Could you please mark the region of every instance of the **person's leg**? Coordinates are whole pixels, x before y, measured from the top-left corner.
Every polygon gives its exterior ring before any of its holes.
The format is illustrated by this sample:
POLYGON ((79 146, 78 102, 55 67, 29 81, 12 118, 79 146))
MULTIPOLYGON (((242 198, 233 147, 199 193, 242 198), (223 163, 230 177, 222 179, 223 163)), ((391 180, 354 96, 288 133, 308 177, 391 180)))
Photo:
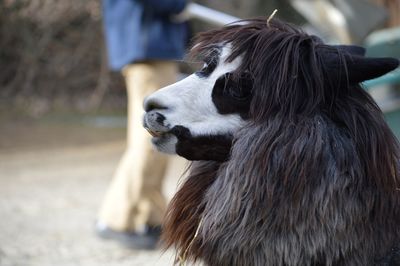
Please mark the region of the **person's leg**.
POLYGON ((177 74, 177 67, 175 63, 165 62, 153 62, 147 63, 135 64, 128 66, 124 69, 124 75, 126 80, 128 92, 128 143, 127 148, 118 166, 111 184, 107 192, 99 214, 98 220, 112 229, 118 231, 141 231, 147 225, 160 225, 165 209, 166 205, 164 197, 161 192, 162 182, 167 162, 167 157, 157 152, 151 147, 150 136, 142 126, 142 114, 143 116, 142 104, 143 98, 158 89, 175 81, 177 74))

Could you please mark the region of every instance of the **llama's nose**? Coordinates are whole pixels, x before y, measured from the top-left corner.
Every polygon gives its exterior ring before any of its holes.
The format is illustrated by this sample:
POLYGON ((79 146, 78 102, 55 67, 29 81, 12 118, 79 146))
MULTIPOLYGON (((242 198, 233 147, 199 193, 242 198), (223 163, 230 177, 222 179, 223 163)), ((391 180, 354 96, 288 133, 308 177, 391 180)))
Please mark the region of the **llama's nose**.
POLYGON ((153 98, 146 98, 143 105, 145 112, 149 112, 156 109, 158 110, 163 109, 167 109, 167 107, 160 103, 160 102, 153 98))

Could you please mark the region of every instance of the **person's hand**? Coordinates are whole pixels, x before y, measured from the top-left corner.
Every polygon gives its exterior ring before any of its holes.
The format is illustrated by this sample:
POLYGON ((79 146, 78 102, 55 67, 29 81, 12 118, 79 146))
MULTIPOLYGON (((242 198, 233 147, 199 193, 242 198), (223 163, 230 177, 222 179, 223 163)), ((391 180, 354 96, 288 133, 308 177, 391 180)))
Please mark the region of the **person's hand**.
POLYGON ((190 5, 190 3, 179 13, 171 16, 171 21, 178 23, 182 23, 187 21, 187 20, 191 19, 191 14, 190 14, 188 6, 190 5))

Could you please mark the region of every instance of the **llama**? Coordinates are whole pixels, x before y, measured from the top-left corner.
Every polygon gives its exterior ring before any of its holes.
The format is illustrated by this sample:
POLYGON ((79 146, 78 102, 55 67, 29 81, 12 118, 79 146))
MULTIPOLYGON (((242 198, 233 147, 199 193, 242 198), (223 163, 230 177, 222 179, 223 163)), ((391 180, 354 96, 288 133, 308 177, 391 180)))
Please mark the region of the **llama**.
POLYGON ((286 265, 400 265, 400 145, 388 127, 378 106, 359 84, 363 81, 378 77, 396 68, 400 61, 392 58, 367 58, 362 47, 324 44, 318 37, 306 34, 296 27, 282 21, 257 18, 203 33, 198 36, 190 53, 204 62, 203 68, 184 79, 152 94, 145 101, 144 127, 153 135, 152 142, 159 151, 179 155, 193 161, 187 178, 170 204, 164 227, 163 240, 167 247, 173 246, 182 260, 202 261, 208 265, 286 265))

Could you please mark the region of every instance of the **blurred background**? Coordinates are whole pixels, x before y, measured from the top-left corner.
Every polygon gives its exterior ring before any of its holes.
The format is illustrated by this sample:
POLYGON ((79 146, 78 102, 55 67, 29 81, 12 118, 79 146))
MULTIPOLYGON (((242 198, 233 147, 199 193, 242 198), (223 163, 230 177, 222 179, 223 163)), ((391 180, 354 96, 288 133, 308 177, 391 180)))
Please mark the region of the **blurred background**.
MULTIPOLYGON (((98 240, 93 233, 93 225, 99 204, 125 145, 126 110, 127 106, 125 85, 120 73, 109 71, 102 27, 102 9, 100 0, 63 1, 51 0, 1 0, 0 5, 0 222, 0 265, 171 265, 172 252, 125 250, 117 245, 98 240)), ((195 3, 240 18, 263 16, 268 17, 274 9, 278 9, 277 17, 300 25, 307 31, 320 36, 329 43, 352 43, 365 46, 369 56, 388 56, 400 58, 400 0, 222 0, 218 1, 202 0, 195 3)), ((400 72, 398 68, 393 73, 365 83, 365 87, 378 102, 394 132, 400 137, 400 72)), ((208 19, 205 12, 205 17, 195 16, 189 20, 191 35, 220 25, 208 19)), ((180 174, 170 168, 164 192, 170 197, 176 188, 180 174)), ((182 62, 180 68, 183 74, 192 71, 191 67, 182 62)))

